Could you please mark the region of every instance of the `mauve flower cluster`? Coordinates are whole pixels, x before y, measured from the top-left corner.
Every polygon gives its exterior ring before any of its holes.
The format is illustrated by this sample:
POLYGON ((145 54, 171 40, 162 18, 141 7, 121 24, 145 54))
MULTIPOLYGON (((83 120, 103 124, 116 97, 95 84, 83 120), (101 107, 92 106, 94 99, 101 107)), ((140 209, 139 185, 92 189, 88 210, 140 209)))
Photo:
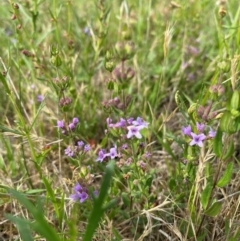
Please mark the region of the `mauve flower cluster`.
POLYGON ((205 124, 202 124, 197 122, 196 126, 197 128, 197 134, 193 132, 192 133, 192 129, 190 125, 186 126, 187 127, 182 127, 182 131, 184 135, 188 136, 192 139, 190 143, 191 146, 195 145, 199 145, 197 146, 201 147, 203 146, 203 141, 207 138, 214 138, 216 134, 216 130, 215 132, 210 126, 210 128, 208 132, 207 137, 204 133, 204 132, 206 129, 206 128, 205 124))
MULTIPOLYGON (((80 183, 76 183, 76 184, 73 189, 74 191, 74 192, 71 196, 70 194, 70 198, 74 201, 82 203, 88 199, 89 197, 88 193, 88 189, 84 186, 79 184, 80 183)), ((93 196, 96 197, 97 197, 99 193, 98 190, 94 190, 96 191, 93 191, 93 196)))
MULTIPOLYGON (((127 143, 125 143, 119 148, 119 152, 117 149, 117 146, 111 147, 108 153, 105 149, 100 149, 98 153, 98 156, 96 160, 98 162, 102 162, 106 159, 108 158, 112 160, 119 158, 119 160, 123 163, 122 161, 125 160, 127 160, 123 162, 128 166, 130 165, 132 158, 132 154, 130 154, 130 156, 128 151, 126 152, 127 149, 129 149, 127 143)), ((147 160, 151 158, 151 153, 147 151, 147 152, 142 155, 142 158, 147 160)))
POLYGON ((69 197, 74 200, 72 201, 80 201, 80 203, 82 203, 86 200, 88 199, 88 192, 86 187, 82 187, 79 183, 77 183, 74 188, 74 194, 73 194, 69 197))
POLYGON ((108 153, 107 153, 105 149, 101 149, 98 153, 98 157, 96 161, 101 162, 106 158, 108 157, 113 160, 114 159, 120 156, 119 155, 117 152, 117 147, 115 146, 111 148, 110 149, 108 153))
POLYGON ((120 128, 125 129, 128 131, 127 136, 128 139, 134 137, 134 136, 139 139, 143 138, 142 137, 140 130, 145 129, 143 128, 148 128, 149 123, 145 122, 142 118, 138 117, 135 121, 132 117, 128 119, 127 120, 122 118, 119 119, 121 120, 115 123, 112 122, 112 119, 108 118, 107 118, 106 122, 107 121, 108 128, 120 128))
POLYGON ((91 148, 89 144, 85 144, 83 141, 79 141, 78 140, 77 145, 73 146, 69 146, 65 149, 64 153, 69 157, 73 157, 81 152, 81 151, 85 153, 91 150, 91 148))
MULTIPOLYGON (((62 134, 66 134, 67 130, 66 126, 64 122, 64 120, 57 120, 57 127, 62 130, 62 134)), ((74 130, 79 122, 79 119, 76 117, 75 117, 71 120, 73 121, 69 124, 68 125, 68 129, 72 131, 74 130)))

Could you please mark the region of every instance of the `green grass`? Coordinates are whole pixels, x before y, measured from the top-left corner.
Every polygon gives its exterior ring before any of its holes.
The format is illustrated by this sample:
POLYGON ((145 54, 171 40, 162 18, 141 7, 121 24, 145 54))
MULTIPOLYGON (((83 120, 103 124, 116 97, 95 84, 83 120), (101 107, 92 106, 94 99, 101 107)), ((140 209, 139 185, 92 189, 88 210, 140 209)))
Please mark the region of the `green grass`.
POLYGON ((239 180, 239 156, 240 98, 239 82, 240 64, 239 50, 240 42, 240 8, 236 1, 177 1, 135 0, 113 1, 107 0, 85 1, 42 1, 38 0, 13 2, 9 0, 2 2, 0 10, 0 93, 1 97, 0 114, 0 214, 0 240, 113 240, 195 240, 225 240, 236 241, 240 239, 239 180), (142 138, 127 136, 128 128, 108 128, 106 118, 111 118, 113 123, 130 118, 141 117, 149 126, 140 130, 142 138), (182 127, 191 126, 191 131, 199 134, 197 123, 205 123, 203 146, 189 145, 194 137, 182 134, 182 127), (89 197, 81 203, 73 201, 71 197, 76 182, 80 184, 89 197), (112 152, 112 156, 104 158, 104 162, 95 162, 101 149, 112 152), (76 147, 79 140, 92 147, 89 151, 76 147), (76 116, 80 121, 70 130, 68 126, 76 116), (71 158, 65 152, 68 147, 76 154, 71 158), (64 128, 58 128, 56 123, 64 120, 64 128), (210 127, 217 133, 214 137, 209 136, 210 127), (127 144, 129 148, 123 149, 122 144, 127 144), (96 190, 100 191, 98 196, 93 195, 96 190), (114 146, 118 155, 114 158, 114 146))

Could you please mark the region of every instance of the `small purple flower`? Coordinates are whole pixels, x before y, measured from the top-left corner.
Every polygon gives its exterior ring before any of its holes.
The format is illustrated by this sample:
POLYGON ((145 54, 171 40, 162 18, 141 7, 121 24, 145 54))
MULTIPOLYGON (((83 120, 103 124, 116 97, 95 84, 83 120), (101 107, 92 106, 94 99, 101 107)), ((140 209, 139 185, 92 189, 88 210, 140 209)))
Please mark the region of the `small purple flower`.
POLYGON ((64 152, 65 152, 65 156, 66 155, 69 157, 73 157, 74 155, 74 151, 70 148, 72 147, 67 147, 64 152))
POLYGON ((111 158, 112 160, 116 158, 117 156, 118 158, 117 150, 116 146, 112 148, 111 147, 109 153, 105 154, 105 156, 107 156, 111 158))
POLYGON ((149 124, 150 123, 148 123, 144 121, 143 120, 142 118, 138 117, 137 118, 134 122, 133 120, 132 123, 133 125, 141 127, 143 130, 143 128, 147 128, 149 124))
POLYGON ((114 125, 115 127, 119 127, 122 128, 126 126, 127 122, 125 119, 121 118, 119 119, 121 120, 114 125))
POLYGON ((90 151, 91 148, 89 144, 86 144, 84 147, 84 151, 86 152, 90 151))
POLYGON ((128 148, 128 144, 126 143, 122 145, 121 149, 126 150, 128 148))
POLYGON ((80 203, 84 202, 88 197, 88 194, 85 192, 81 192, 80 195, 79 200, 80 198, 80 203))
POLYGON ((78 183, 73 187, 75 188, 73 188, 75 192, 82 192, 84 190, 82 186, 78 183))
POLYGON ((146 152, 145 154, 145 158, 148 159, 151 157, 151 153, 150 152, 146 152))
POLYGON ((145 169, 146 165, 146 163, 142 161, 140 161, 136 164, 138 164, 140 168, 145 169))
POLYGON ((199 134, 198 135, 192 132, 191 134, 192 138, 192 141, 190 143, 191 146, 196 145, 200 146, 198 147, 203 147, 203 141, 206 137, 203 133, 199 134))
POLYGON ((216 131, 214 131, 210 126, 209 134, 208 132, 209 137, 214 138, 216 135, 216 131))
POLYGON ((86 26, 83 30, 83 31, 87 36, 91 36, 91 32, 90 28, 86 26))
POLYGON ((133 116, 132 118, 131 116, 128 120, 127 118, 127 123, 130 125, 132 125, 132 123, 134 120, 133 116))
POLYGON ((140 126, 140 128, 137 126, 132 126, 134 125, 130 126, 127 127, 128 131, 127 137, 128 139, 134 136, 138 138, 139 139, 143 138, 142 137, 141 133, 139 132, 142 128, 140 126))
POLYGON ((38 95, 37 98, 37 102, 41 102, 40 103, 44 100, 44 98, 42 95, 38 95))
POLYGON ((73 124, 75 125, 79 123, 79 119, 76 117, 74 117, 72 121, 73 124))
POLYGON ((109 127, 110 128, 114 127, 114 123, 113 125, 112 120, 111 118, 107 118, 106 120, 108 128, 109 127))
POLYGON ((75 124, 74 123, 70 123, 68 126, 70 130, 73 130, 75 128, 75 124))
POLYGON ((116 96, 113 100, 115 104, 119 104, 120 103, 120 99, 117 97, 116 96))
POLYGON ((132 162, 132 158, 130 157, 125 161, 127 162, 125 162, 128 167, 132 162))
POLYGON ((198 132, 201 133, 204 131, 205 125, 197 122, 196 124, 198 132))
POLYGON ((80 201, 80 203, 83 203, 88 198, 87 189, 83 187, 78 183, 77 183, 74 188, 74 195, 73 193, 70 197, 74 200, 72 201, 80 201))
POLYGON ((84 142, 82 141, 78 141, 77 144, 78 147, 83 147, 84 146, 84 142))
POLYGON ((102 149, 98 152, 98 157, 96 161, 102 162, 104 160, 105 156, 105 151, 106 150, 102 149))
POLYGON ((65 128, 64 121, 65 120, 57 120, 57 127, 63 129, 65 128))
POLYGON ((192 133, 191 126, 189 125, 185 127, 182 127, 182 130, 183 134, 191 137, 191 131, 192 133))

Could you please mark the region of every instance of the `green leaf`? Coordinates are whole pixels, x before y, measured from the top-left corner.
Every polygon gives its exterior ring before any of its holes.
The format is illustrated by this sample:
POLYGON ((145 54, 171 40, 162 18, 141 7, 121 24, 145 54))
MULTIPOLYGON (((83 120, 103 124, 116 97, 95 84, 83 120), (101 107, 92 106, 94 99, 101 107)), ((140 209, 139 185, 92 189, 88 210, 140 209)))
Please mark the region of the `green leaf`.
POLYGON ((221 131, 225 132, 229 134, 233 134, 234 133, 238 130, 238 125, 239 123, 238 118, 234 119, 232 117, 231 113, 229 111, 225 111, 221 118, 220 123, 220 127, 221 131))
POLYGON ((168 183, 168 185, 171 191, 174 191, 176 188, 176 182, 174 178, 171 178, 168 183))
POLYGON ((212 183, 208 183, 204 190, 203 191, 201 195, 201 203, 204 209, 205 210, 206 210, 209 200, 209 199, 211 195, 212 188, 212 186, 213 188, 212 183))
POLYGON ((17 217, 9 214, 6 214, 6 217, 11 221, 16 224, 17 227, 22 240, 27 241, 34 241, 34 240, 31 234, 30 223, 31 222, 22 218, 17 217))
POLYGON ((119 200, 116 198, 113 199, 103 207, 104 212, 114 207, 115 205, 116 207, 116 203, 117 204, 119 200))
POLYGON ((105 136, 102 140, 100 144, 101 147, 103 147, 107 144, 108 138, 108 136, 105 136))
POLYGON ((221 157, 222 155, 222 151, 223 147, 222 142, 222 130, 221 132, 220 128, 218 128, 216 135, 214 139, 213 148, 213 150, 217 157, 221 157))
POLYGON ((3 75, 0 71, 0 80, 4 86, 5 90, 7 93, 8 94, 12 93, 11 92, 11 91, 8 86, 5 76, 3 76, 3 75))
POLYGON ((30 132, 34 125, 38 117, 41 112, 41 111, 44 107, 45 106, 45 102, 42 102, 39 107, 38 106, 37 112, 34 118, 33 119, 33 120, 30 126, 29 131, 30 132))
POLYGON ((5 132, 9 132, 17 135, 24 136, 24 133, 21 132, 17 130, 12 129, 8 129, 10 128, 4 126, 0 124, 0 131, 5 132))
POLYGON ((223 160, 225 160, 232 156, 234 152, 234 141, 232 140, 228 143, 227 144, 226 150, 227 149, 223 157, 223 160))
POLYGON ((231 162, 229 163, 228 163, 227 167, 223 175, 220 179, 217 184, 217 186, 221 188, 225 186, 230 182, 232 174, 233 168, 233 163, 231 162))
POLYGON ((89 218, 85 234, 84 233, 83 241, 91 241, 95 231, 96 230, 101 219, 105 211, 103 207, 104 201, 107 195, 108 195, 108 191, 110 187, 112 177, 114 173, 115 163, 115 161, 111 160, 113 161, 110 161, 106 168, 106 173, 105 173, 98 198, 95 199, 93 209, 89 218))
POLYGON ((146 180, 145 181, 145 187, 146 187, 150 188, 152 185, 153 180, 153 176, 148 176, 146 180))
MULTIPOLYGON (((35 220, 35 222, 29 224, 31 229, 35 231, 43 237, 46 238, 47 241, 61 241, 61 239, 54 229, 52 227, 46 220, 42 211, 37 209, 23 194, 17 191, 12 189, 8 189, 9 193, 21 203, 32 215, 35 220)), ((28 221, 26 220, 25 220, 26 222, 28 221)))
POLYGON ((219 214, 220 210, 221 210, 222 204, 221 202, 214 202, 211 206, 210 208, 205 211, 205 215, 212 217, 213 217, 219 214))
POLYGON ((113 90, 114 89, 114 85, 113 81, 109 81, 107 84, 107 89, 109 90, 113 90))
POLYGON ((116 229, 115 229, 113 226, 112 231, 114 235, 115 236, 113 240, 116 241, 122 241, 122 238, 116 229))
POLYGON ((58 220, 61 224, 61 214, 60 205, 58 201, 55 196, 55 194, 51 186, 51 185, 47 179, 43 176, 42 179, 46 188, 48 196, 49 196, 52 203, 54 207, 55 212, 58 218, 58 220))
POLYGON ((38 193, 45 192, 45 189, 31 189, 25 192, 27 194, 34 194, 38 193))
POLYGON ((122 200, 125 206, 129 207, 131 202, 129 193, 124 192, 123 191, 121 195, 122 199, 122 200))

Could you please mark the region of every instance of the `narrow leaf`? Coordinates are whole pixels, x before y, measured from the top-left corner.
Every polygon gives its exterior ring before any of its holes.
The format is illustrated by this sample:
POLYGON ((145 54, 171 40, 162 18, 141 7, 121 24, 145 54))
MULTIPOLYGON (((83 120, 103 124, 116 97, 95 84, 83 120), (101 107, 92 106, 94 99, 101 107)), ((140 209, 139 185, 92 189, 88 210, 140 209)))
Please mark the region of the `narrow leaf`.
POLYGON ((234 152, 234 142, 232 139, 229 144, 228 142, 227 145, 227 149, 223 157, 223 160, 225 160, 231 157, 234 152))
POLYGON ((112 177, 114 172, 115 162, 116 161, 110 161, 108 165, 107 164, 106 172, 104 176, 99 195, 97 199, 95 200, 94 204, 93 209, 89 218, 85 234, 84 233, 83 241, 91 241, 95 231, 96 230, 101 219, 104 213, 103 205, 104 203, 105 198, 108 194, 108 190, 110 187, 112 177))
POLYGON ((218 215, 221 209, 222 203, 220 202, 214 202, 209 209, 206 210, 205 215, 212 217, 216 216, 217 215, 218 215))
POLYGON ((209 200, 209 199, 211 195, 212 188, 212 184, 210 183, 209 182, 203 191, 201 195, 201 203, 204 209, 205 210, 206 210, 209 200))
POLYGON ((60 237, 58 235, 54 229, 52 227, 46 220, 43 212, 38 210, 23 194, 17 191, 12 189, 8 189, 8 190, 14 198, 16 198, 24 207, 28 209, 28 210, 32 215, 35 220, 36 221, 30 224, 30 228, 37 232, 39 234, 46 238, 47 241, 61 241, 60 237))
POLYGON ((221 132, 220 128, 218 128, 216 135, 214 139, 213 148, 213 150, 217 157, 221 157, 222 153, 222 148, 223 150, 222 145, 223 147, 222 142, 222 130, 221 132))
POLYGON ((221 188, 225 186, 230 182, 232 174, 233 168, 233 162, 229 162, 225 171, 223 175, 220 179, 217 184, 217 186, 221 188))
POLYGON ((10 214, 6 214, 7 219, 8 219, 14 223, 17 227, 22 240, 27 241, 34 241, 33 236, 32 238, 30 227, 29 228, 30 224, 30 221, 14 216, 10 214))
POLYGON ((44 107, 45 106, 45 102, 42 102, 38 108, 37 111, 36 115, 34 117, 29 129, 30 132, 33 127, 38 117, 41 112, 41 111, 44 107))

